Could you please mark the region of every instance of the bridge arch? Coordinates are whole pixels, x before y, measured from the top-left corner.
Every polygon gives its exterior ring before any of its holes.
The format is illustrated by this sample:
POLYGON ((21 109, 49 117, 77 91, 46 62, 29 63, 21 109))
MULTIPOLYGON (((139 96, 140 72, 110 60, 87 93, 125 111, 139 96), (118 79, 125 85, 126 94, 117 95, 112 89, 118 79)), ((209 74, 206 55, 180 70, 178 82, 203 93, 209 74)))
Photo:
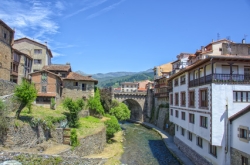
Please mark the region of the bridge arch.
POLYGON ((126 104, 131 112, 130 119, 133 120, 138 121, 142 121, 143 110, 141 106, 136 100, 132 99, 127 99, 123 101, 122 102, 126 104))

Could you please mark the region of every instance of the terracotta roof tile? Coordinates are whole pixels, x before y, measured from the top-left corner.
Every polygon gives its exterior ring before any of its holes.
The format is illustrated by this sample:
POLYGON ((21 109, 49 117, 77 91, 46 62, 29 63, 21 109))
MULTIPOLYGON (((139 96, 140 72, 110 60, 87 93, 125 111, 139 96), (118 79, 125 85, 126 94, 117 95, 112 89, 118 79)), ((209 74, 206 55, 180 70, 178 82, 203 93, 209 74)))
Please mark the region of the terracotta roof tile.
POLYGON ((98 80, 94 79, 90 76, 84 76, 74 72, 70 72, 66 78, 63 79, 68 80, 73 80, 86 81, 90 81, 95 82, 96 85, 98 82, 98 80))
POLYGON ((56 71, 63 71, 70 72, 71 70, 71 66, 69 65, 55 64, 51 64, 53 65, 49 65, 43 66, 43 70, 56 71))

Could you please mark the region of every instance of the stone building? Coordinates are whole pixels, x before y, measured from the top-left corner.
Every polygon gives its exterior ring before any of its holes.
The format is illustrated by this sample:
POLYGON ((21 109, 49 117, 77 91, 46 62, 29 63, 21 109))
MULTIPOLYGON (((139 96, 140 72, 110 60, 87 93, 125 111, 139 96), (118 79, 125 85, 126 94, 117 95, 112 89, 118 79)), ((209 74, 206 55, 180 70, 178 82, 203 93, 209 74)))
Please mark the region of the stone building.
POLYGON ((80 98, 84 98, 82 99, 89 98, 91 95, 93 98, 94 94, 94 86, 99 82, 90 76, 84 76, 74 72, 69 72, 68 76, 66 78, 62 78, 63 82, 63 88, 62 97, 63 99, 67 97, 75 99, 80 98))
POLYGON ((12 58, 11 66, 11 70, 10 81, 18 84, 22 84, 21 83, 24 78, 25 80, 30 81, 31 77, 30 77, 29 73, 31 73, 31 69, 33 60, 30 56, 15 49, 13 49, 12 58))
POLYGON ((139 85, 138 82, 125 82, 121 83, 121 91, 124 92, 137 92, 138 90, 139 85))
POLYGON ((11 64, 12 51, 12 47, 14 36, 14 30, 13 30, 6 24, 0 19, 0 79, 8 80, 9 82, 10 78, 11 64))
POLYGON ((250 163, 250 149, 249 151, 250 145, 250 135, 249 137, 250 129, 250 125, 249 121, 250 117, 250 105, 249 105, 234 115, 229 118, 230 124, 229 131, 231 136, 230 137, 228 140, 228 141, 230 145, 228 148, 230 151, 230 153, 231 165, 239 164, 241 161, 241 164, 245 165, 249 165, 250 163))
POLYGON ((54 73, 59 75, 59 76, 63 78, 67 77, 70 72, 72 71, 71 69, 71 65, 68 63, 65 64, 67 65, 61 64, 55 64, 47 65, 42 68, 43 70, 47 70, 54 73))
POLYGON ((42 70, 40 71, 34 72, 30 74, 32 78, 32 82, 34 83, 36 88, 38 92, 37 98, 35 104, 47 107, 50 107, 51 99, 52 98, 54 98, 56 102, 56 103, 60 103, 61 97, 61 89, 62 81, 60 77, 56 74, 46 70, 42 70))
POLYGON ((38 42, 25 37, 26 38, 21 38, 14 41, 14 43, 13 47, 21 52, 22 52, 28 55, 33 58, 32 72, 34 72, 42 70, 43 66, 47 65, 51 65, 51 58, 53 57, 52 54, 51 50, 47 47, 46 43, 44 44, 38 42))

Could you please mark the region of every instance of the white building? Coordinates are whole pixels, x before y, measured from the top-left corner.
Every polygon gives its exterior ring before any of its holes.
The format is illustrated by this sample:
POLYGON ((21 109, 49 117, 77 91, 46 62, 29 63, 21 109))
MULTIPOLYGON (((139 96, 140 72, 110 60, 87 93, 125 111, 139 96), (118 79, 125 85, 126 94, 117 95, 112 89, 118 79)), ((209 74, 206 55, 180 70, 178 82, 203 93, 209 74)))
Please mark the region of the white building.
POLYGON ((231 164, 236 164, 249 165, 250 163, 250 135, 249 137, 250 131, 250 121, 249 123, 250 115, 250 105, 248 105, 248 106, 239 112, 229 118, 230 122, 230 128, 229 126, 231 138, 230 139, 230 149, 231 157, 230 155, 231 160, 231 164))
POLYGON ((230 41, 222 40, 212 43, 198 51, 194 55, 190 55, 187 67, 172 75, 169 79, 172 83, 172 88, 170 88, 170 121, 176 125, 174 138, 176 145, 196 164, 218 164, 216 165, 230 164, 230 153, 228 149, 228 133, 227 128, 228 122, 228 118, 249 105, 250 101, 250 56, 238 55, 222 55, 221 44, 226 42, 231 43, 230 41))
POLYGON ((121 91, 124 92, 137 92, 139 87, 139 86, 138 82, 125 82, 121 83, 121 91))

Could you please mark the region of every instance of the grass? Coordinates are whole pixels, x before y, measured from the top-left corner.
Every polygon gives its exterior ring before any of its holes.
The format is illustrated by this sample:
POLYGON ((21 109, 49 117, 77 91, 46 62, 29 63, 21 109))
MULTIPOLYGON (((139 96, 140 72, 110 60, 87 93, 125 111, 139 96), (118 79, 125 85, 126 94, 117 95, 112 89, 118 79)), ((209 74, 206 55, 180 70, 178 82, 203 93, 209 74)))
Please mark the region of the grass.
POLYGON ((100 119, 90 116, 82 118, 79 119, 80 126, 76 129, 78 137, 79 138, 85 137, 89 135, 93 134, 99 131, 104 128, 104 124, 100 119))

